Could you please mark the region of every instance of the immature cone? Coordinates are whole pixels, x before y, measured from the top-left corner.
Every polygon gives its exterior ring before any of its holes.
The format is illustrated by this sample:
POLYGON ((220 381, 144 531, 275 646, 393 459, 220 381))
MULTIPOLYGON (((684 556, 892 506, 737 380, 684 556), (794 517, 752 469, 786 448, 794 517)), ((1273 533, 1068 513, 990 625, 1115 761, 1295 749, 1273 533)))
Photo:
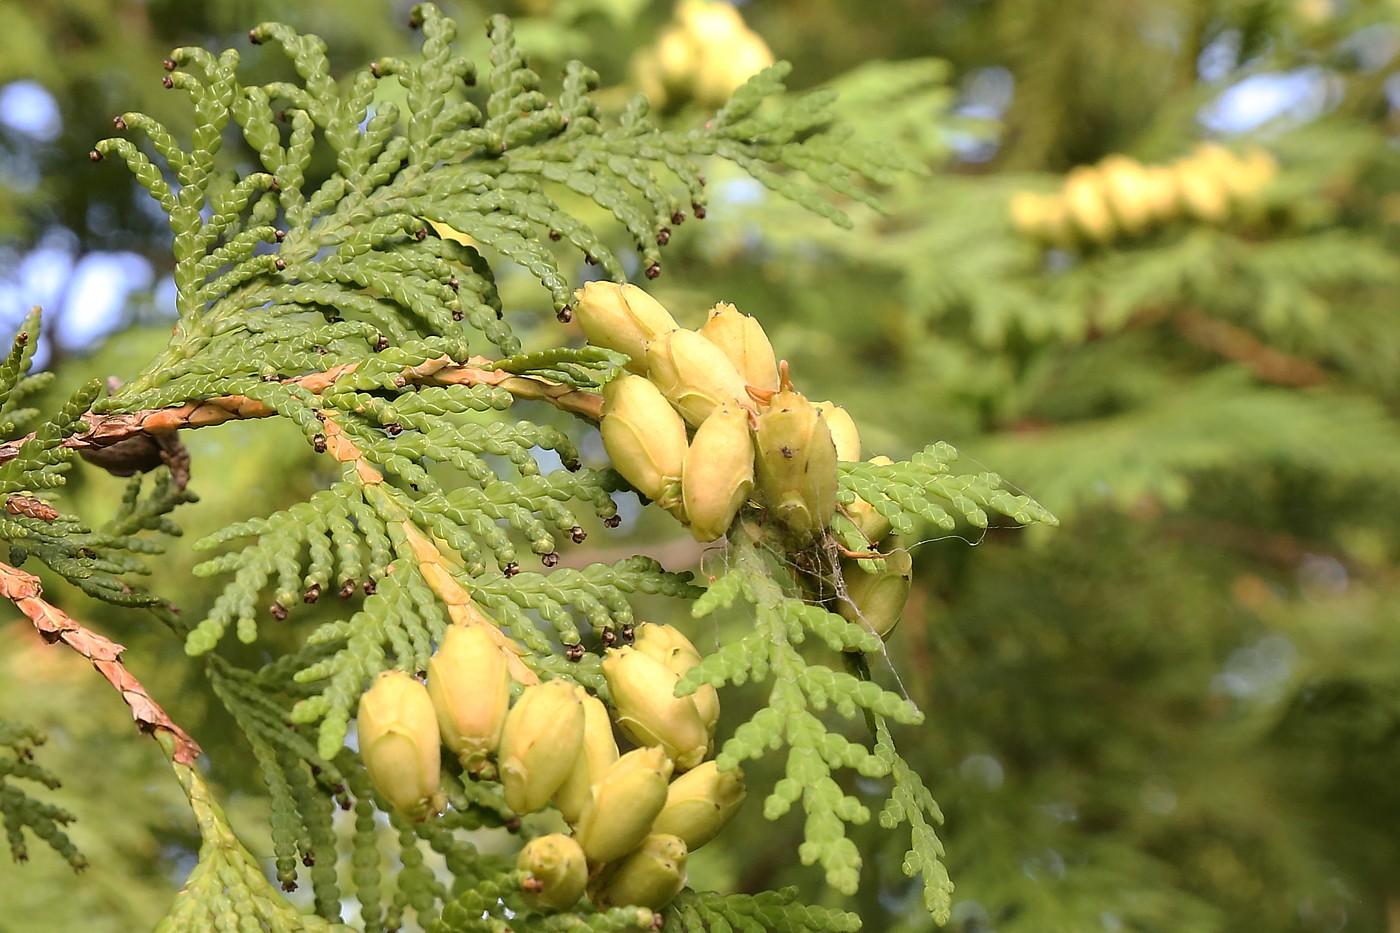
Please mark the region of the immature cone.
POLYGON ((1145 166, 1146 178, 1144 196, 1155 222, 1169 221, 1179 216, 1180 208, 1178 201, 1179 193, 1176 173, 1172 168, 1161 165, 1145 166))
POLYGON ((509 677, 506 657, 482 625, 454 625, 448 627, 436 652, 429 661, 427 690, 435 709, 443 743, 459 758, 465 771, 477 776, 494 777, 495 772, 488 758, 498 748, 504 722, 509 709, 509 677))
POLYGON ((701 662, 702 656, 689 639, 677 628, 668 624, 644 622, 635 627, 633 647, 638 651, 660 662, 675 674, 682 675, 701 662))
POLYGON ((519 815, 540 810, 563 784, 573 769, 582 747, 584 722, 583 706, 572 685, 564 680, 553 680, 526 687, 506 717, 498 755, 500 778, 507 805, 519 815))
POLYGON ((1186 213, 1190 216, 1209 223, 1220 223, 1228 218, 1231 206, 1229 192, 1223 181, 1218 177, 1198 158, 1193 157, 1177 163, 1174 172, 1180 198, 1186 213))
POLYGON ((577 686, 575 690, 583 705, 584 720, 582 749, 569 775, 554 796, 555 804, 567 822, 573 825, 577 823, 589 799, 592 786, 611 765, 618 760, 619 752, 613 735, 611 718, 604 703, 577 686))
POLYGON ((638 748, 622 756, 597 779, 576 828, 575 835, 590 864, 597 865, 617 860, 638 847, 651 831, 652 824, 668 800, 668 781, 674 766, 661 747, 638 748))
POLYGON ((575 839, 562 833, 555 833, 531 839, 520 852, 517 859, 517 869, 528 874, 521 882, 522 892, 528 905, 538 910, 561 911, 568 910, 577 903, 585 891, 588 875, 584 852, 575 839))
POLYGON ((642 494, 666 506, 679 501, 681 479, 687 447, 686 428, 681 417, 651 381, 641 376, 624 375, 612 381, 604 388, 600 432, 605 449, 615 469, 642 494))
MULTIPOLYGON (((633 646, 636 650, 656 660, 678 677, 682 677, 701 661, 701 655, 691 642, 676 628, 667 624, 644 623, 636 628, 633 646)), ((712 736, 720 713, 717 691, 711 684, 703 684, 690 696, 709 732, 712 736)))
POLYGON ((701 104, 719 106, 753 74, 773 64, 773 56, 763 39, 750 29, 732 4, 707 2, 703 0, 683 0, 677 12, 685 30, 700 51, 693 83, 695 97, 701 104))
POLYGON ((612 696, 618 727, 639 746, 661 746, 672 759, 678 772, 689 770, 704 760, 710 751, 711 732, 692 697, 673 696, 679 677, 656 660, 631 647, 609 650, 601 666, 612 696))
POLYGON ((1093 168, 1082 166, 1071 170, 1064 183, 1063 197, 1069 216, 1084 238, 1102 244, 1114 236, 1114 220, 1104 196, 1099 174, 1093 168))
POLYGON ((644 351, 647 343, 678 326, 668 311, 646 292, 634 285, 595 281, 586 284, 574 293, 574 319, 578 321, 589 343, 626 354, 630 360, 626 367, 634 373, 646 374, 644 351))
POLYGON ((1149 180, 1147 170, 1133 159, 1120 155, 1113 155, 1103 159, 1098 168, 1106 201, 1115 218, 1124 230, 1132 234, 1142 233, 1153 221, 1153 206, 1148 193, 1149 180))
POLYGON ((844 562, 843 567, 846 596, 839 601, 838 612, 849 621, 868 627, 883 639, 887 639, 899 621, 907 603, 912 583, 912 560, 907 550, 896 548, 885 559, 885 570, 875 573, 867 573, 852 562, 844 562))
POLYGON ((442 799, 439 793, 440 763, 440 738, 437 718, 426 688, 411 675, 397 670, 382 672, 360 699, 357 718, 359 749, 373 786, 396 809, 415 820, 424 820, 439 809, 442 799))
POLYGON ((821 412, 831 434, 836 450, 836 454, 838 462, 859 462, 861 458, 861 443, 858 430, 852 417, 846 409, 828 400, 813 403, 821 412))
POLYGON ((758 321, 751 316, 742 314, 731 304, 720 302, 712 308, 705 323, 698 332, 721 349, 748 385, 772 391, 779 389, 779 379, 776 359, 772 344, 758 321))
POLYGON ((738 769, 720 771, 715 760, 709 760, 673 781, 668 790, 665 804, 652 826, 652 832, 675 835, 683 841, 689 851, 694 851, 714 838, 742 803, 746 795, 742 772, 738 769))
POLYGON ((639 848, 616 865, 612 871, 600 876, 599 884, 590 891, 594 905, 601 911, 617 906, 639 906, 657 910, 664 908, 684 888, 687 851, 685 844, 679 837, 668 834, 654 834, 646 837, 639 848))
POLYGON ((685 457, 681 485, 684 510, 693 538, 702 542, 714 540, 727 534, 738 512, 748 500, 754 486, 754 444, 749 422, 749 412, 735 403, 719 406, 698 428, 685 457))
POLYGON ((682 0, 676 11, 676 21, 662 35, 656 47, 641 54, 634 67, 644 92, 660 107, 670 97, 692 97, 704 106, 718 106, 750 76, 773 64, 773 57, 765 42, 745 24, 733 4, 707 2, 703 0, 682 0))
POLYGON ((756 443, 757 451, 756 466, 757 486, 764 506, 793 533, 799 545, 806 544, 827 526, 835 509, 837 485, 836 450, 830 430, 816 407, 798 392, 785 390, 773 396, 767 409, 757 417, 756 443))
POLYGON ((648 376, 661 392, 691 425, 700 426, 720 405, 741 403, 748 398, 743 377, 722 350, 699 333, 687 330, 674 330, 649 343, 646 352, 648 376))

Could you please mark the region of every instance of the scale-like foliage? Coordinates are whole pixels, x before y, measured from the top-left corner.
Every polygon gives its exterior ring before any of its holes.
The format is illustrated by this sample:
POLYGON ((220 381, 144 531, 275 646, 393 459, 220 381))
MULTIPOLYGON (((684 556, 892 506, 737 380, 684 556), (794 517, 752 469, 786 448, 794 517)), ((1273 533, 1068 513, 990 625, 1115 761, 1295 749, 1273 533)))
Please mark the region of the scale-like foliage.
POLYGON ((11 854, 16 861, 25 861, 29 858, 26 831, 41 839, 77 871, 86 867, 87 861, 61 828, 72 821, 73 815, 61 808, 41 801, 30 795, 23 782, 29 782, 53 790, 59 786, 58 778, 34 761, 34 749, 46 742, 46 735, 28 724, 0 720, 0 816, 3 820, 11 854))
POLYGON ((257 861, 235 836, 222 811, 196 769, 177 762, 173 764, 177 778, 187 795, 202 837, 199 859, 166 918, 155 928, 160 933, 176 933, 189 930, 236 931, 251 929, 289 933, 348 933, 349 928, 314 915, 302 914, 283 899, 269 884, 257 861))

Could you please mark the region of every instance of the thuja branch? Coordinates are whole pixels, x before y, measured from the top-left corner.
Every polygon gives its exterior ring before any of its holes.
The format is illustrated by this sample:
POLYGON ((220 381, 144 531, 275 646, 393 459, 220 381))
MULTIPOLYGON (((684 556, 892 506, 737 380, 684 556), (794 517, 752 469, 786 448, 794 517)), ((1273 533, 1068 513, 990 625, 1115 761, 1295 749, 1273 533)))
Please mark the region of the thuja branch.
POLYGON ((359 449, 343 431, 331 413, 323 411, 319 416, 325 428, 326 452, 339 461, 352 465, 358 479, 366 488, 367 495, 379 508, 381 516, 393 517, 418 563, 417 569, 428 585, 447 608, 451 619, 456 624, 479 627, 486 631, 506 659, 510 675, 521 684, 539 683, 539 676, 521 660, 525 651, 478 608, 467 591, 452 572, 461 570, 460 562, 445 545, 424 533, 401 507, 382 493, 384 475, 366 460, 359 449))
POLYGON ((0 562, 0 595, 14 603, 47 642, 62 642, 90 661, 121 695, 133 712, 133 716, 143 731, 169 733, 174 743, 173 756, 176 761, 190 766, 201 753, 199 745, 167 715, 160 705, 153 700, 142 685, 124 666, 121 660, 124 647, 86 628, 71 617, 42 598, 42 586, 37 577, 0 562))
MULTIPOLYGON (((65 439, 62 446, 81 451, 97 451, 137 438, 165 435, 180 429, 205 427, 233 420, 265 418, 278 414, 271 406, 240 394, 193 401, 177 406, 126 413, 105 414, 85 413, 82 417, 88 429, 65 439)), ((570 413, 597 423, 601 416, 602 395, 538 377, 520 375, 495 367, 493 360, 478 356, 459 363, 444 355, 404 369, 401 375, 404 385, 435 386, 495 386, 518 398, 544 401, 570 413)), ((280 381, 319 394, 356 369, 359 364, 346 364, 326 370, 280 381)), ((14 459, 34 433, 0 445, 0 465, 14 459)))

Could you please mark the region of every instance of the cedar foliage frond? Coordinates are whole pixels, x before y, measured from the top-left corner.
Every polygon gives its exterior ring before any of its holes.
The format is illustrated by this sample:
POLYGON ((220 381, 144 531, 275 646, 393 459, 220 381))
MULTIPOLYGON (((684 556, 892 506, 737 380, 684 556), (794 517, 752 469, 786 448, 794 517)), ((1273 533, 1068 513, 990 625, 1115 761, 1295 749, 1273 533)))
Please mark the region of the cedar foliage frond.
POLYGON ((0 435, 16 441, 12 455, 0 462, 0 494, 6 504, 0 516, 0 538, 10 544, 10 562, 18 567, 31 556, 90 596, 119 606, 152 608, 168 625, 178 625, 160 598, 132 578, 150 573, 144 557, 164 552, 163 538, 181 533, 168 514, 179 505, 196 499, 167 471, 161 471, 152 482, 133 477, 111 519, 95 529, 50 504, 40 492, 64 485, 75 453, 65 442, 90 430, 84 418, 101 389, 96 381, 81 386, 58 411, 45 419, 38 409, 18 407, 22 401, 51 382, 52 372, 26 375, 39 339, 40 313, 37 307, 25 318, 0 369, 0 435), (38 423, 27 437, 17 435, 38 423))
POLYGON ((34 761, 34 749, 46 742, 46 736, 39 730, 27 724, 0 719, 0 817, 3 821, 12 857, 19 862, 27 861, 29 856, 26 832, 41 839, 77 871, 87 868, 87 861, 62 829, 75 818, 70 812, 32 797, 22 781, 52 790, 60 787, 58 778, 34 761))
MULTIPOLYGON (((879 639, 871 632, 800 598, 791 574, 779 567, 776 574, 759 548, 741 539, 735 541, 732 566, 695 602, 691 613, 698 618, 742 601, 752 607, 755 617, 752 632, 740 640, 726 644, 681 679, 677 693, 692 693, 701 683, 719 685, 772 680, 768 705, 737 729, 715 758, 723 771, 787 746, 786 773, 764 802, 764 817, 777 820, 799 802, 807 817, 799 857, 804 865, 821 864, 829 885, 849 895, 857 889, 862 857, 846 833, 846 824, 868 823, 870 811, 859 799, 846 793, 831 772, 850 768, 866 778, 883 778, 890 773, 891 759, 829 730, 819 714, 831 708, 848 720, 863 717, 877 725, 887 718, 909 725, 923 723, 923 714, 904 698, 856 674, 809 662, 799 650, 810 634, 836 650, 862 653, 879 650, 879 639)), ((936 862, 938 857, 926 846, 924 856, 936 862)))
POLYGON ((916 516, 945 531, 953 531, 960 518, 973 527, 983 529, 989 525, 988 510, 1005 515, 1021 525, 1038 524, 1057 525, 1055 517, 1041 505, 1028 497, 1009 492, 1000 476, 990 473, 952 476, 949 466, 958 459, 958 452, 949 443, 939 442, 914 454, 909 462, 882 465, 863 463, 842 465, 840 502, 849 505, 858 497, 869 503, 890 522, 896 534, 905 535, 914 532, 916 516))
POLYGON ((235 836, 225 816, 195 768, 176 763, 173 767, 194 812, 202 837, 199 859, 167 915, 156 928, 157 933, 177 933, 189 930, 241 929, 253 923, 256 929, 284 933, 349 933, 350 928, 315 915, 300 913, 272 889, 257 861, 235 836))
POLYGON ((861 929, 860 919, 853 914, 831 908, 805 907, 795 904, 796 889, 788 888, 759 894, 724 897, 706 892, 685 891, 666 909, 667 929, 675 928, 688 933, 699 933, 718 928, 720 923, 740 933, 842 933, 861 929))

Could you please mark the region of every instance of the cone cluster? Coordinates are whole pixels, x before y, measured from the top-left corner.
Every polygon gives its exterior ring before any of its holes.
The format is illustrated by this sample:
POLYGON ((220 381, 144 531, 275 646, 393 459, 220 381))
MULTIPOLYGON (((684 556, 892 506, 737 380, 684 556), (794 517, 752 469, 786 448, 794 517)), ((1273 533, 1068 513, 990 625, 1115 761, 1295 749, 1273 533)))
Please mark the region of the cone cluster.
POLYGON ((763 39, 747 26, 737 8, 732 3, 704 0, 683 0, 676 6, 673 21, 661 35, 656 45, 639 53, 632 64, 640 88, 657 107, 664 106, 668 101, 692 99, 706 107, 718 107, 752 75, 773 64, 773 55, 763 39))
POLYGON ((836 509, 837 461, 860 459, 860 437, 851 415, 832 402, 811 402, 782 378, 771 342, 758 321, 726 303, 716 304, 699 330, 681 329, 666 309, 636 286, 593 281, 575 293, 574 315, 591 343, 628 355, 628 372, 605 387, 600 433, 613 465, 637 490, 675 515, 702 542, 726 536, 740 511, 751 502, 762 508, 799 548, 808 545, 829 526, 836 509))
POLYGON ((512 705, 509 675, 499 646, 483 626, 450 625, 428 668, 428 685, 401 671, 382 673, 360 700, 359 747, 375 789, 396 809, 421 822, 440 812, 446 802, 439 788, 441 748, 445 747, 459 759, 465 776, 499 781, 508 807, 522 815, 554 805, 572 830, 534 838, 517 857, 522 895, 538 910, 569 910, 586 894, 597 909, 629 905, 661 910, 684 886, 687 854, 712 839, 745 798, 741 772, 720 772, 710 756, 720 706, 714 688, 706 684, 687 697, 675 697, 677 681, 701 660, 692 643, 670 625, 641 624, 631 645, 610 649, 602 667, 615 706, 612 711, 580 686, 558 679, 524 687, 512 705), (637 748, 621 754, 613 726, 637 748))
POLYGON ((1261 193, 1277 174, 1278 165, 1270 154, 1258 149, 1242 157, 1219 145, 1203 142, 1189 155, 1166 165, 1145 165, 1123 155, 1112 155, 1095 165, 1078 167, 1069 173, 1060 192, 1047 195, 1019 191, 1010 202, 1011 218, 1016 229, 1049 245, 1068 249, 1083 244, 1101 245, 1138 236, 1181 219, 1217 225, 1251 218, 1261 210, 1261 193))

